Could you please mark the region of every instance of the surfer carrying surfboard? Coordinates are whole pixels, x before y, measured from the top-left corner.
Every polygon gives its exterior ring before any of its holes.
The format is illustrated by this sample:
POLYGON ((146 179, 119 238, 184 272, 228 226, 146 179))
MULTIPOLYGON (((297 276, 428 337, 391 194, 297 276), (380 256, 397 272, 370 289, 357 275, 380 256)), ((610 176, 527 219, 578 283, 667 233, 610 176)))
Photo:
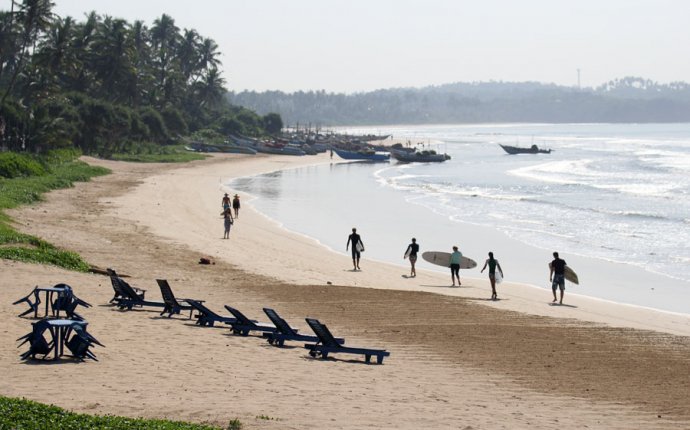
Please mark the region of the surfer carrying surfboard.
POLYGON ((346 246, 347 251, 351 242, 352 244, 352 258, 353 262, 354 270, 360 270, 359 263, 362 251, 364 251, 364 246, 360 236, 357 232, 356 228, 352 228, 352 234, 349 235, 348 240, 346 246))
POLYGON ((459 275, 460 264, 462 260, 462 253, 459 251, 457 246, 452 246, 453 252, 450 257, 450 265, 452 280, 452 286, 455 286, 455 280, 457 277, 458 286, 461 286, 459 275))
POLYGON ((554 260, 549 264, 550 270, 550 281, 552 282, 553 302, 555 303, 557 300, 557 296, 556 291, 558 287, 560 290, 560 300, 559 304, 562 304, 564 294, 565 286, 565 267, 567 264, 564 260, 560 259, 558 252, 553 252, 554 260))
POLYGON ((493 252, 488 252, 489 258, 485 262, 484 266, 481 270, 481 274, 489 266, 489 273, 488 273, 492 289, 492 300, 497 300, 496 283, 496 268, 499 272, 502 279, 503 275, 503 272, 498 260, 494 259, 493 252))
POLYGON ((419 246, 416 242, 416 238, 412 238, 410 243, 407 248, 403 258, 409 258, 410 263, 411 267, 410 277, 416 277, 416 273, 415 264, 417 260, 417 254, 419 251, 419 246))

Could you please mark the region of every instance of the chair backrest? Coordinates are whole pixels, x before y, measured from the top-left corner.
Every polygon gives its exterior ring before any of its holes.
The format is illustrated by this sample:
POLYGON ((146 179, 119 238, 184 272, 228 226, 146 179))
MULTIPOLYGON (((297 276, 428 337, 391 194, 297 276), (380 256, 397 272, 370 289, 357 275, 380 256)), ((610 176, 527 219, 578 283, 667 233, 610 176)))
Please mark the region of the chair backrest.
POLYGON ((157 282, 161 291, 164 303, 175 306, 179 306, 177 301, 167 280, 163 279, 156 279, 157 282))
POLYGON ((275 310, 268 308, 263 308, 263 310, 268 317, 280 333, 288 335, 292 335, 296 334, 296 333, 283 318, 279 316, 275 310))
POLYGON ((115 276, 111 278, 111 282, 116 283, 118 286, 122 294, 122 296, 138 302, 142 300, 140 297, 130 285, 120 277, 115 276))
POLYGON ((253 326, 256 324, 248 318, 238 310, 227 305, 225 305, 225 307, 237 320, 240 324, 249 326, 253 326))
POLYGON ((220 316, 216 313, 208 308, 200 302, 192 299, 186 299, 187 303, 193 308, 205 316, 220 318, 220 316))
POLYGON ((110 276, 111 284, 116 296, 122 297, 126 297, 126 296, 122 290, 122 289, 119 282, 119 278, 116 274, 111 274, 110 276))
POLYGON ((307 323, 317 336, 322 344, 326 346, 337 347, 341 346, 335 339, 326 325, 319 322, 318 320, 310 318, 306 318, 307 323))

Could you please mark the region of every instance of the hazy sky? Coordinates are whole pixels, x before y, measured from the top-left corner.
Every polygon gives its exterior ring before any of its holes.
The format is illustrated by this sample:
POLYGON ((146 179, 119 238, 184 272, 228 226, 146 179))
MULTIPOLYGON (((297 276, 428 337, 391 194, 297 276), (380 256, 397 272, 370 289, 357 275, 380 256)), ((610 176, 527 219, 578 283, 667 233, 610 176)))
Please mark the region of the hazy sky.
MULTIPOLYGON (((579 67, 582 86, 595 86, 612 79, 628 76, 639 76, 661 82, 690 81, 690 61, 687 56, 690 43, 690 0, 350 0, 345 1, 323 0, 55 0, 55 13, 82 21, 85 13, 93 10, 102 15, 124 18, 129 21, 141 19, 149 26, 164 13, 170 15, 180 29, 196 29, 202 36, 214 39, 220 47, 227 87, 232 90, 323 90, 348 93, 382 88, 420 86, 456 82, 499 80, 508 81, 537 81, 576 86, 579 67)), ((9 0, 1 0, 3 10, 9 9, 9 0)))

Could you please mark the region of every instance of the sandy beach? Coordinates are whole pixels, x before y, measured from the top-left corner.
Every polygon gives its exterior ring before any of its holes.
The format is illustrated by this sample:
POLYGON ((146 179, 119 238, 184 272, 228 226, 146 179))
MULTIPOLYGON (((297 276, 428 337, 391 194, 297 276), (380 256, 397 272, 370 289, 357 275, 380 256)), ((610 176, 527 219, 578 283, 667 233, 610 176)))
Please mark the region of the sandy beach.
POLYGON ((294 325, 308 331, 303 317, 317 317, 351 345, 386 349, 392 353, 381 366, 364 364, 361 357, 340 355, 331 360, 313 360, 298 342, 284 348, 271 347, 262 338, 234 336, 226 328, 200 328, 184 315, 167 319, 150 310, 120 311, 107 303, 113 295, 109 279, 103 275, 74 273, 51 267, 0 260, 0 311, 6 323, 1 331, 0 364, 6 375, 0 382, 0 394, 51 403, 79 412, 177 419, 225 426, 236 417, 249 429, 359 428, 570 429, 690 428, 690 317, 569 295, 566 306, 547 306, 544 291, 527 285, 501 283, 501 296, 507 300, 489 302, 490 288, 486 279, 463 279, 463 288, 448 289, 449 277, 419 269, 416 279, 401 278, 402 267, 362 259, 362 272, 354 272, 348 255, 329 251, 312 239, 288 231, 251 208, 250 196, 242 195, 243 207, 227 241, 222 239, 221 198, 229 179, 316 163, 329 163, 327 155, 306 157, 223 155, 185 165, 145 165, 84 158, 86 162, 112 168, 113 174, 48 194, 43 203, 9 212, 19 229, 81 254, 90 263, 128 274, 130 284, 147 290, 147 299, 160 300, 155 278, 167 278, 177 296, 200 299, 219 313, 227 303, 264 322, 262 307, 272 307, 294 325), (48 286, 62 282, 70 284, 78 295, 95 306, 82 312, 92 333, 107 346, 95 350, 100 362, 22 363, 14 340, 29 331, 31 319, 15 317, 24 309, 10 304, 37 285, 48 286), (214 265, 198 265, 199 257, 211 257, 214 265))

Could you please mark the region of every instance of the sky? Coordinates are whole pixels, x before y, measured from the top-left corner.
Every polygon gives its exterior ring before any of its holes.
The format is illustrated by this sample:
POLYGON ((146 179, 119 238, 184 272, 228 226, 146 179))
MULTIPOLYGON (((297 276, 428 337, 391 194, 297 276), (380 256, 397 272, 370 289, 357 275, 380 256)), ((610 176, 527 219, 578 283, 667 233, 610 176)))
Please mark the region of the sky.
MULTIPOLYGON (((80 22, 89 11, 130 21, 141 20, 149 27, 163 14, 171 15, 179 29, 194 29, 204 37, 212 38, 220 47, 223 73, 229 90, 278 90, 287 92, 315 90, 350 93, 397 87, 419 87, 457 82, 500 81, 535 81, 576 86, 579 78, 582 87, 589 87, 627 76, 638 76, 662 83, 690 80, 690 61, 687 57, 687 48, 690 44, 690 0, 274 0, 54 0, 54 13, 62 17, 71 16, 80 22)), ((0 0, 1 9, 9 10, 9 0, 0 0)))

